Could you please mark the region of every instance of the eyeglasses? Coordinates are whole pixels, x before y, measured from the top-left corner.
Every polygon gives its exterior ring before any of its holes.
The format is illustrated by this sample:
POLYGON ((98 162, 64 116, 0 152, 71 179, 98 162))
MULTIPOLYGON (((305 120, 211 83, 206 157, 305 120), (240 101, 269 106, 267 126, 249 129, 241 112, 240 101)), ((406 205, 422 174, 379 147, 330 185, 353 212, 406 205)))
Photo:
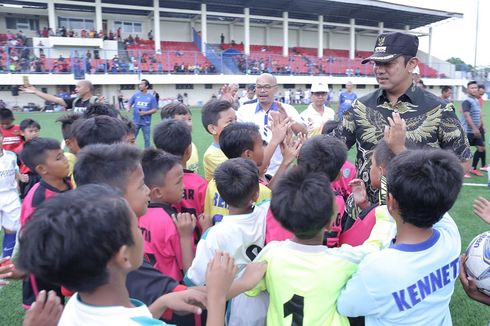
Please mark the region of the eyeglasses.
POLYGON ((259 90, 264 90, 268 91, 272 89, 274 87, 278 85, 256 85, 256 89, 259 90))

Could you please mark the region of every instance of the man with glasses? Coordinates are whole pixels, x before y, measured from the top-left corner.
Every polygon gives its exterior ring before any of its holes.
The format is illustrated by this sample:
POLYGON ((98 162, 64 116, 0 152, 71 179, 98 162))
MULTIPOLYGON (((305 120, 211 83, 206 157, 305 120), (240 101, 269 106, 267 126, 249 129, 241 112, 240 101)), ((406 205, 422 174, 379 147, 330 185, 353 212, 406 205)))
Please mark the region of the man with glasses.
MULTIPOLYGON (((259 103, 244 104, 237 112, 237 120, 240 122, 250 122, 255 123, 259 127, 262 138, 266 143, 270 142, 272 134, 270 127, 271 112, 279 112, 283 117, 287 116, 293 120, 292 127, 293 132, 306 134, 306 127, 299 114, 293 106, 286 104, 281 104, 275 100, 275 96, 278 90, 277 80, 274 76, 268 73, 264 73, 259 76, 256 81, 256 95, 259 103)), ((272 176, 274 175, 282 161, 282 155, 279 147, 277 147, 271 160, 270 164, 266 173, 272 176)))
MULTIPOLYGON (((375 203, 377 191, 372 188, 369 175, 372 151, 377 144, 383 137, 384 130, 394 113, 398 113, 406 124, 406 138, 408 143, 429 147, 447 149, 452 151, 464 162, 468 161, 471 156, 468 140, 451 104, 447 104, 438 97, 419 87, 412 81, 412 73, 419 63, 419 59, 416 57, 419 43, 417 36, 397 32, 378 35, 373 54, 361 63, 374 62, 374 73, 380 88, 356 100, 351 108, 345 111, 337 129, 333 130, 334 135, 344 140, 349 149, 356 143, 357 150, 356 167, 358 176, 366 183, 368 198, 371 203, 375 203)), ((395 152, 403 149, 394 147, 395 152)))
POLYGON ((314 83, 311 88, 311 102, 306 110, 301 113, 300 116, 307 127, 308 133, 308 137, 320 134, 323 124, 328 121, 335 119, 335 111, 331 108, 325 105, 325 103, 328 98, 328 90, 329 92, 328 84, 324 83, 314 83))

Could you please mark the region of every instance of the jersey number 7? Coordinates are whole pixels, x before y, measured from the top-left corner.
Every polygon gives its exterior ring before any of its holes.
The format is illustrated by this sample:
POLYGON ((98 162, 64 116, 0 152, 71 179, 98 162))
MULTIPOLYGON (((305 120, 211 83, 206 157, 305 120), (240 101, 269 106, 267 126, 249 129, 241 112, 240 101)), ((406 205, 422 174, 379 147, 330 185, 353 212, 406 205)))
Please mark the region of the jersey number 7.
POLYGON ((304 308, 304 297, 295 294, 292 298, 283 305, 284 317, 285 318, 292 314, 292 322, 291 326, 302 326, 303 324, 304 308))

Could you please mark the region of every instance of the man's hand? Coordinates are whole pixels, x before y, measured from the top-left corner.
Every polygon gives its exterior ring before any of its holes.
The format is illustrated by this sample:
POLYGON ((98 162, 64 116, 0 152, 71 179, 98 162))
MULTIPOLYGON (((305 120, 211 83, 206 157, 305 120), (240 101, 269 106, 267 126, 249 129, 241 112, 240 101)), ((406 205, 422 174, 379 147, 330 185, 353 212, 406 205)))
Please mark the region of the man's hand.
POLYGON ((38 91, 37 88, 31 85, 31 86, 26 87, 22 86, 19 87, 19 90, 25 93, 30 94, 34 94, 38 91))
POLYGON ((57 325, 61 316, 63 308, 61 304, 60 299, 54 291, 49 291, 46 300, 46 290, 41 290, 38 295, 35 302, 31 305, 30 309, 27 311, 23 322, 23 326, 53 326, 57 325))
POLYGON ((290 128, 292 123, 290 118, 288 117, 284 119, 278 112, 271 112, 271 117, 270 122, 272 134, 271 140, 270 142, 274 145, 279 145, 285 138, 287 133, 290 128))
POLYGON ((393 152, 396 156, 397 155, 406 150, 405 144, 406 138, 406 124, 405 120, 401 118, 399 113, 394 112, 392 115, 392 118, 388 117, 388 124, 385 128, 384 133, 384 139, 388 146, 393 152))
POLYGON ((221 89, 220 92, 220 100, 224 100, 229 102, 232 103, 236 100, 235 99, 232 93, 232 89, 228 84, 224 84, 221 89))
POLYGON ((490 225, 490 202, 484 198, 483 197, 479 197, 473 201, 473 209, 474 213, 478 216, 485 222, 490 225))
POLYGON ((479 129, 475 127, 475 128, 472 129, 473 133, 475 138, 480 138, 481 136, 480 130, 479 129))
POLYGON ((177 215, 173 214, 172 217, 173 220, 181 237, 192 237, 194 229, 196 225, 196 219, 194 215, 189 213, 178 213, 177 215))
POLYGON ((349 185, 352 189, 353 198, 355 203, 359 208, 364 209, 369 205, 368 197, 367 196, 366 187, 364 181, 356 178, 357 179, 350 180, 349 185))
POLYGON ((22 183, 27 183, 29 180, 29 175, 27 174, 23 174, 19 173, 18 176, 19 181, 24 182, 22 183))

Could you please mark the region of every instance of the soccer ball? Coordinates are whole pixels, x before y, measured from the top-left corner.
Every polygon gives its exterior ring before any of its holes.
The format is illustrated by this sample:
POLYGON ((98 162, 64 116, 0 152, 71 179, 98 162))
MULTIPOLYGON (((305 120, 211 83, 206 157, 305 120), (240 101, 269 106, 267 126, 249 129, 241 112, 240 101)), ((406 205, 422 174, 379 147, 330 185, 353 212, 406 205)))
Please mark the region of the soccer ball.
POLYGON ((477 288, 486 295, 490 296, 490 230, 475 237, 471 242, 466 250, 467 259, 465 265, 465 269, 468 275, 472 277, 475 281, 477 288))

